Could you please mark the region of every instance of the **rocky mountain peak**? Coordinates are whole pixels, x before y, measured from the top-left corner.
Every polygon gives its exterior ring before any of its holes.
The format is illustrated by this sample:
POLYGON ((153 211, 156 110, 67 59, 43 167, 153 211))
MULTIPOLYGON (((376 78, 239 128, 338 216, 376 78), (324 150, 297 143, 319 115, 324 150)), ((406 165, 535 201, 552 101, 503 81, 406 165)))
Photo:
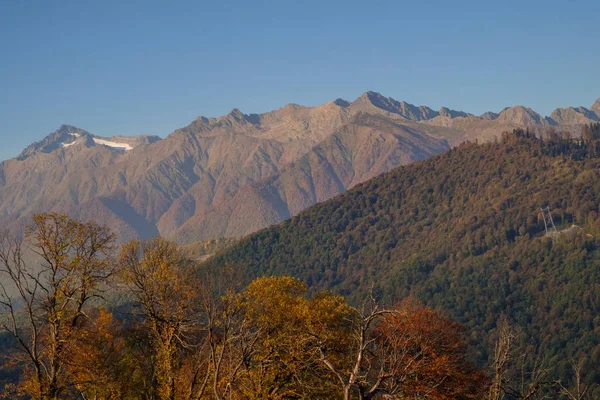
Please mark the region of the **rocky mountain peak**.
POLYGON ((570 107, 566 108, 559 108, 553 111, 550 116, 550 120, 555 124, 560 125, 572 125, 585 124, 594 121, 598 120, 598 116, 593 112, 584 107, 570 107))
POLYGON ((296 111, 304 108, 303 106, 293 103, 288 103, 280 109, 287 113, 295 112, 296 111))
POLYGON ((355 100, 350 106, 357 111, 362 111, 371 112, 375 109, 381 112, 395 114, 409 120, 418 121, 430 119, 435 117, 440 114, 425 106, 418 107, 404 101, 398 101, 390 97, 387 98, 380 94, 375 92, 370 91, 365 93, 355 100))
POLYGON ((38 153, 50 153, 56 150, 82 144, 86 147, 92 147, 100 145, 122 152, 130 150, 139 145, 154 143, 162 139, 160 137, 147 135, 133 136, 115 136, 106 138, 94 135, 82 129, 69 125, 61 125, 55 132, 48 134, 45 138, 26 147, 17 157, 18 160, 23 160, 38 153))
POLYGON ((389 100, 393 100, 393 103, 400 104, 393 99, 385 97, 379 93, 371 91, 367 91, 360 96, 352 103, 353 105, 370 106, 387 110, 392 102, 389 100))
POLYGON ((247 124, 256 125, 260 124, 260 115, 256 114, 246 114, 235 107, 231 112, 224 117, 218 118, 219 122, 225 122, 225 125, 234 126, 238 126, 247 124))
POLYGON ((240 111, 239 109, 235 108, 227 115, 234 119, 239 121, 244 120, 245 120, 245 114, 240 111))
POLYGON ((446 107, 442 107, 439 112, 432 109, 426 106, 416 106, 405 101, 398 101, 390 97, 387 97, 375 92, 370 91, 363 94, 352 103, 351 107, 358 111, 372 112, 374 108, 389 113, 398 115, 406 119, 414 121, 426 121, 441 116, 453 119, 459 117, 467 117, 471 115, 465 112, 453 110, 446 107))
POLYGON ((439 115, 445 117, 453 118, 462 117, 468 117, 470 114, 460 111, 452 110, 446 107, 441 107, 439 111, 439 115))
POLYGON ((247 115, 237 108, 235 108, 227 114, 217 118, 209 118, 202 116, 197 117, 193 122, 188 125, 173 132, 173 134, 197 134, 203 132, 208 132, 216 128, 225 128, 227 129, 250 124, 256 124, 258 116, 255 114, 247 115))
POLYGON ((43 139, 41 141, 35 142, 25 148, 16 158, 20 160, 23 160, 39 152, 47 153, 75 142, 80 137, 90 135, 88 131, 69 125, 62 124, 56 131, 49 134, 43 139))
POLYGON ((351 103, 343 99, 339 98, 335 100, 334 99, 333 104, 334 104, 341 107, 345 108, 351 105, 349 104, 351 103))
POLYGON ((381 103, 385 102, 387 99, 386 97, 377 92, 371 91, 367 91, 360 96, 359 99, 362 99, 371 102, 372 104, 381 103))
POLYGON ((600 99, 598 99, 591 107, 591 111, 595 112, 598 117, 600 118, 600 99))
POLYGON ((496 120, 498 117, 499 115, 500 114, 489 111, 480 116, 481 119, 488 120, 496 120))
POLYGON ((531 109, 523 106, 517 106, 513 107, 508 107, 501 111, 497 119, 499 121, 506 122, 514 124, 527 126, 534 125, 549 125, 549 122, 540 115, 531 109))
POLYGON ((65 124, 62 124, 55 132, 55 133, 66 134, 79 134, 83 133, 87 134, 88 132, 84 131, 84 130, 74 126, 65 124))

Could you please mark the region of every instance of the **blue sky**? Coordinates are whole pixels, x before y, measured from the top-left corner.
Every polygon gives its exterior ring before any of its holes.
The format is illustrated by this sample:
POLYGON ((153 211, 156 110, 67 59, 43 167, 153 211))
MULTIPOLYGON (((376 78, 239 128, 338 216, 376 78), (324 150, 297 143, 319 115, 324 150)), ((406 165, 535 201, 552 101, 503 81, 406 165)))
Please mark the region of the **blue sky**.
POLYGON ((99 135, 132 134, 156 134, 162 136, 200 116, 219 116, 236 107, 247 113, 269 111, 290 102, 306 105, 317 105, 339 97, 352 100, 368 89, 419 105, 425 104, 437 109, 443 105, 477 114, 521 103, 547 115, 555 108, 573 105, 590 106, 600 95, 600 2, 596 1, 368 1, 117 1, 4 1, 0 3, 0 159, 12 157, 28 144, 55 130, 62 123, 72 124, 99 135))

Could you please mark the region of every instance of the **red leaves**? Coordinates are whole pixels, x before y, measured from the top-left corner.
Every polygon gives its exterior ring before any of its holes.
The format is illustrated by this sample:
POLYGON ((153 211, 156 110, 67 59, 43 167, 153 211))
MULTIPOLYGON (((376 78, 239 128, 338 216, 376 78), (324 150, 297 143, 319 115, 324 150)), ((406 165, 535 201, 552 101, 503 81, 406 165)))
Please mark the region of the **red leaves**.
POLYGON ((478 398, 486 383, 486 378, 468 362, 466 354, 467 348, 460 325, 443 317, 440 312, 406 301, 398 305, 393 313, 386 314, 374 334, 377 344, 377 357, 380 364, 380 370, 389 376, 384 385, 390 393, 407 396, 421 396, 434 399, 463 399, 478 398))

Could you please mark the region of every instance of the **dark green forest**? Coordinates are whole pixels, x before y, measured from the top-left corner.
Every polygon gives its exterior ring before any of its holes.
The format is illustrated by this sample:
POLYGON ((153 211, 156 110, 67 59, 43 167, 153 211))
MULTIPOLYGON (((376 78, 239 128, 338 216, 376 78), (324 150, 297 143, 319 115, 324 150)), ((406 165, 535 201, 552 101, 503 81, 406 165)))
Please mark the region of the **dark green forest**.
POLYGON ((392 303, 411 295, 467 327, 471 344, 476 346, 476 358, 482 364, 489 362, 491 345, 498 319, 503 315, 525 332, 533 351, 542 355, 555 376, 568 376, 572 359, 585 359, 583 375, 587 382, 600 382, 600 124, 584 127, 581 138, 572 139, 554 132, 542 139, 528 131, 517 130, 487 144, 466 143, 443 154, 396 169, 358 186, 346 193, 309 209, 287 221, 252 235, 212 258, 208 263, 217 267, 229 266, 244 271, 248 280, 265 275, 290 275, 305 281, 313 292, 328 289, 358 302, 371 287, 384 301, 392 303), (540 207, 550 207, 558 233, 546 236, 540 207))

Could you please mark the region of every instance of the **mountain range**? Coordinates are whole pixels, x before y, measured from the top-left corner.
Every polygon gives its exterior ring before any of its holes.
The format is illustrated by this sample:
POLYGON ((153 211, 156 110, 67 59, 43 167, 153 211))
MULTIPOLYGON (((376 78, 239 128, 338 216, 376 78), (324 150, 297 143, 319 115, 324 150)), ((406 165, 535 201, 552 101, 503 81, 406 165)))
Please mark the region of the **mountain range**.
POLYGON ((315 107, 306 107, 293 104, 262 114, 245 114, 236 109, 220 118, 200 117, 162 139, 155 136, 101 137, 67 124, 26 148, 15 158, 0 163, 0 224, 10 227, 22 224, 33 213, 48 211, 66 213, 83 220, 95 219, 114 228, 122 241, 160 235, 185 243, 222 237, 240 237, 293 216, 309 206, 328 199, 393 168, 443 152, 467 140, 489 141, 506 131, 525 126, 541 130, 559 127, 578 133, 581 125, 600 120, 600 99, 589 109, 583 107, 558 109, 546 118, 523 106, 507 108, 498 113, 489 112, 479 116, 443 107, 437 111, 425 106, 416 106, 371 92, 367 92, 351 102, 340 99, 315 107))

